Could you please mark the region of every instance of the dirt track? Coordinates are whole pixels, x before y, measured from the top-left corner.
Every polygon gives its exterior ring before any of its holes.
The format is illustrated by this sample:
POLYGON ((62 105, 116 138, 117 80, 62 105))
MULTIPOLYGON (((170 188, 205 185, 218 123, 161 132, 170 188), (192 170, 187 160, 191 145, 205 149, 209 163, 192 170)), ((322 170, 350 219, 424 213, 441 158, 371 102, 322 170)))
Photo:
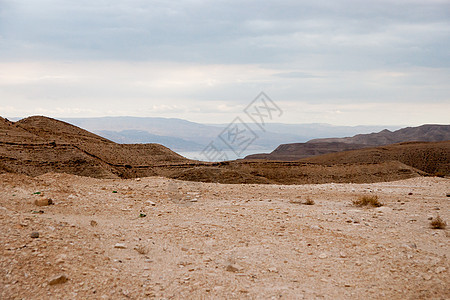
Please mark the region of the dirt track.
POLYGON ((228 185, 179 181, 156 177, 129 180, 88 178, 62 174, 47 174, 33 179, 23 175, 1 174, 0 179, 0 299, 108 299, 112 298, 239 299, 380 299, 450 299, 449 253, 450 247, 448 230, 429 229, 429 218, 439 214, 445 220, 450 221, 449 198, 450 180, 441 178, 417 178, 386 183, 362 184, 278 185, 228 185), (376 194, 385 205, 380 208, 356 208, 350 202, 362 194, 376 194), (49 206, 35 206, 34 201, 43 195, 56 203, 49 206), (51 278, 65 273, 69 281, 49 286, 51 278), (301 205, 308 197, 315 201, 315 205, 301 205), (39 231, 39 238, 30 238, 32 231, 39 231))

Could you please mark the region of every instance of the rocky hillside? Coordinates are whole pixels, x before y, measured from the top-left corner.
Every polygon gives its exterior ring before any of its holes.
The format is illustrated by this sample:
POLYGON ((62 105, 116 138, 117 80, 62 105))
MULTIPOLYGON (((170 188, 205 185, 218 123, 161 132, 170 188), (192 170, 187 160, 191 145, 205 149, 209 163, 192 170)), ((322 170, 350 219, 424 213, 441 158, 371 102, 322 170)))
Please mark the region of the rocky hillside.
POLYGON ((392 161, 397 161, 428 173, 432 175, 450 175, 450 141, 442 142, 409 142, 384 146, 334 153, 307 158, 302 160, 303 162, 323 164, 351 164, 358 163, 377 164, 392 161))
MULTIPOLYGON (((70 124, 45 117, 31 117, 16 122, 0 119, 0 173, 17 173, 35 176, 50 172, 63 173, 100 178, 130 178, 154 176, 162 176, 181 180, 226 183, 247 183, 292 184, 339 182, 373 182, 397 180, 426 175, 422 170, 436 171, 441 169, 429 168, 427 164, 421 165, 419 156, 411 165, 407 159, 383 159, 375 163, 363 156, 349 163, 344 159, 331 164, 333 157, 330 161, 306 162, 250 161, 244 160, 216 163, 208 163, 189 160, 158 144, 118 144, 70 124)), ((409 152, 416 153, 415 147, 409 147, 401 157, 406 157, 409 152)), ((448 160, 446 156, 433 155, 433 157, 443 157, 448 160)), ((346 143, 340 143, 347 151, 346 143)))
POLYGON ((424 125, 417 127, 410 127, 401 129, 393 132, 386 130, 376 133, 356 135, 352 137, 340 138, 336 138, 316 139, 303 143, 282 144, 270 153, 249 155, 245 159, 263 159, 288 161, 297 160, 313 156, 344 151, 353 150, 376 146, 380 146, 398 143, 418 141, 427 142, 437 142, 450 140, 450 125, 424 125))
POLYGON ((359 134, 352 137, 340 138, 313 139, 307 143, 324 143, 337 142, 349 144, 354 144, 374 146, 378 146, 406 142, 418 141, 429 142, 436 142, 450 140, 450 125, 437 125, 433 124, 431 125, 424 125, 416 127, 409 127, 400 129, 392 132, 386 129, 378 133, 364 134, 359 134))
POLYGON ((67 123, 46 117, 34 116, 14 123, 2 118, 0 122, 0 170, 21 173, 34 176, 49 172, 61 172, 79 175, 103 178, 132 177, 140 168, 145 169, 146 174, 153 175, 151 167, 156 165, 184 163, 190 161, 165 147, 157 144, 118 144, 67 123))

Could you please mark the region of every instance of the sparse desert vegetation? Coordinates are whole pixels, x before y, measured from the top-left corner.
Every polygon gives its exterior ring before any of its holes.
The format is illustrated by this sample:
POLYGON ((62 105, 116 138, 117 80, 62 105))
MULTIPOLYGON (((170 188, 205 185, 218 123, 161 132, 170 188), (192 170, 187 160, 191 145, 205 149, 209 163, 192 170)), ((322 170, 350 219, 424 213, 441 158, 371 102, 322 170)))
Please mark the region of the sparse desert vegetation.
POLYGON ((364 206, 379 207, 384 205, 379 201, 379 197, 376 195, 361 195, 355 200, 353 200, 352 204, 356 206, 362 207, 364 206))
POLYGON ((430 224, 431 228, 436 229, 445 229, 447 225, 447 223, 438 215, 430 221, 430 224))

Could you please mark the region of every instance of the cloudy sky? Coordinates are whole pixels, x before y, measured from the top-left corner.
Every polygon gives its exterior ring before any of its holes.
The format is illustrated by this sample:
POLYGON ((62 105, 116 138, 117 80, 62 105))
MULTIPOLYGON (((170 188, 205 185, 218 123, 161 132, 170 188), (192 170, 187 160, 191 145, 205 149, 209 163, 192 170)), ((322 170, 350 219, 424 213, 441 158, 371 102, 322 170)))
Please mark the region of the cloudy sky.
POLYGON ((314 122, 348 125, 366 124, 415 125, 426 123, 450 123, 450 0, 354 0, 316 1, 184 0, 180 1, 108 0, 0 0, 0 116, 19 117, 38 114, 59 117, 123 116, 174 117, 209 123, 226 123, 241 115, 244 108, 263 90, 285 113, 275 122, 292 123, 310 123, 314 122))

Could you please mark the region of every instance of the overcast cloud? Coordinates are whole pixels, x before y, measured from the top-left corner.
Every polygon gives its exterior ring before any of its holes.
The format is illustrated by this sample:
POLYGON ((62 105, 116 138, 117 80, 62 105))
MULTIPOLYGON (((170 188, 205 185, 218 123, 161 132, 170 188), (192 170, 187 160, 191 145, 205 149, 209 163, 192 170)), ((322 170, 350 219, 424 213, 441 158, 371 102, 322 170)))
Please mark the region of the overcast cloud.
POLYGON ((196 0, 176 1, 130 1, 0 0, 0 115, 13 117, 40 114, 57 117, 120 115, 178 117, 200 122, 230 122, 263 89, 286 112, 278 122, 295 123, 326 122, 345 125, 368 124, 395 124, 416 125, 424 123, 449 123, 450 97, 450 1, 437 0, 409 1, 209 1, 196 0))

